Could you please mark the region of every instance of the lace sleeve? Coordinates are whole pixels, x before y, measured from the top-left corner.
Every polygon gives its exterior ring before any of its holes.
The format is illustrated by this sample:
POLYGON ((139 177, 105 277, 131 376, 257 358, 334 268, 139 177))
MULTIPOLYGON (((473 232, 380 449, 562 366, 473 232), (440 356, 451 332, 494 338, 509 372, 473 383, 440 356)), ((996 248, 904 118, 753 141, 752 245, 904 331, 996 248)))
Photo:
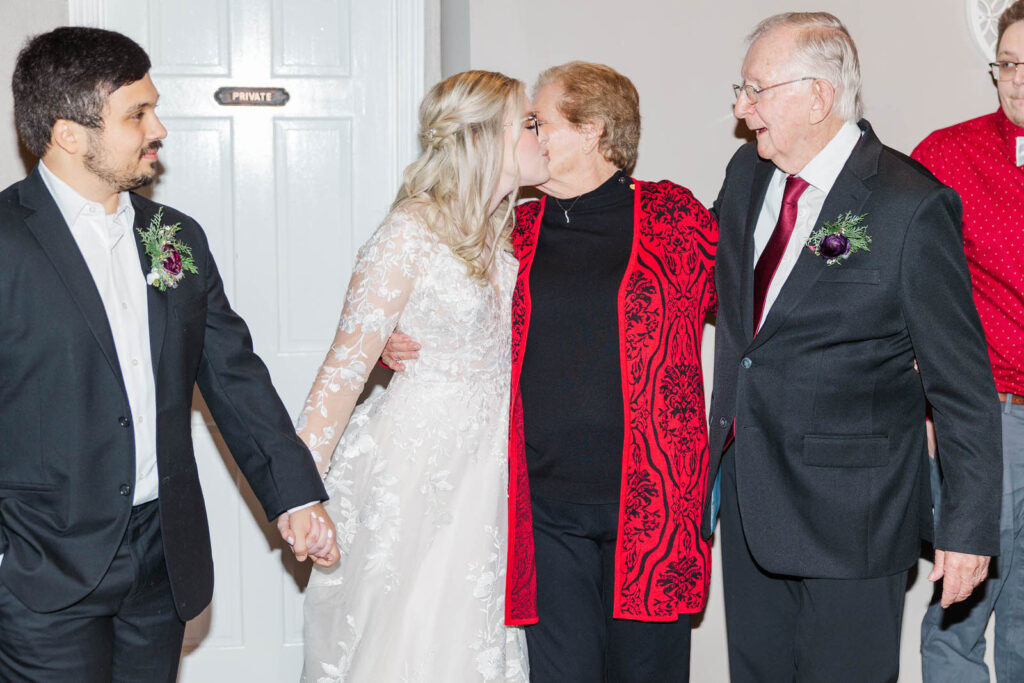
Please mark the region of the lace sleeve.
POLYGON ((310 449, 322 476, 327 472, 331 456, 350 417, 367 379, 388 338, 394 330, 424 262, 431 237, 411 216, 398 212, 389 215, 371 238, 360 248, 347 293, 336 335, 309 393, 297 425, 298 434, 310 449))

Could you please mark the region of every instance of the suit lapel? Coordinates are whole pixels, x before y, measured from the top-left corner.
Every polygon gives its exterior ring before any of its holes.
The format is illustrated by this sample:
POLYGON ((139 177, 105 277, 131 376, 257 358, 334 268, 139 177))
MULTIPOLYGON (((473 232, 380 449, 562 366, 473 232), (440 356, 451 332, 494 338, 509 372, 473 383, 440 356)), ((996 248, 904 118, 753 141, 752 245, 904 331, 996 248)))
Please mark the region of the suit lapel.
POLYGON ((772 163, 759 160, 756 167, 751 187, 751 194, 743 240, 743 261, 741 271, 741 293, 743 309, 743 320, 745 335, 746 340, 753 339, 753 307, 754 233, 767 191, 775 168, 772 163))
MULTIPOLYGON (((876 173, 878 160, 883 147, 865 120, 860 124, 865 133, 854 149, 826 198, 812 231, 818 230, 823 224, 848 211, 859 214, 871 193, 863 181, 876 173)), ((763 345, 778 330, 789 315, 808 295, 827 266, 824 260, 809 250, 804 248, 768 313, 749 350, 763 345)))
MULTIPOLYGON (((152 365, 155 376, 157 372, 166 328, 169 292, 161 292, 157 287, 146 285, 147 293, 149 336, 151 348, 152 365)), ((138 251, 142 270, 144 275, 149 273, 151 269, 150 260, 146 252, 138 230, 147 228, 155 212, 146 209, 141 203, 137 195, 131 193, 131 199, 135 212, 133 235, 138 251)))
POLYGON ((103 354, 122 387, 124 383, 109 322, 98 290, 86 263, 71 232, 44 182, 37 167, 23 182, 21 188, 22 205, 34 212, 25 219, 28 227, 54 266, 57 273, 72 298, 80 309, 103 354))

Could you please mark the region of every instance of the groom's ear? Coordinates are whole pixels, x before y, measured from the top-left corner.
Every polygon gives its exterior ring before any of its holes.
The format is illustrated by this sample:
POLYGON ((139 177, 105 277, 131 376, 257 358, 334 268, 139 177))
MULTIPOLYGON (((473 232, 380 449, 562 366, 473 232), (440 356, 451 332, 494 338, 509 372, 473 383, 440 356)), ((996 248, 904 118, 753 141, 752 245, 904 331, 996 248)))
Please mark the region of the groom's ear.
POLYGON ((85 131, 82 125, 72 121, 64 119, 58 119, 51 130, 50 149, 59 149, 70 155, 74 156, 85 149, 85 131))

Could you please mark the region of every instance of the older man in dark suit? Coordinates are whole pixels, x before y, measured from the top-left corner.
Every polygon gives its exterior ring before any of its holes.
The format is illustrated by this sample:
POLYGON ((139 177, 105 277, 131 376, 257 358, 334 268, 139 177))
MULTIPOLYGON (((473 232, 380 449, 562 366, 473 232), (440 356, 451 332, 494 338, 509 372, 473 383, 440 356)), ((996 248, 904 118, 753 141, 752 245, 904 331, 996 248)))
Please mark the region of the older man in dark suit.
MULTIPOLYGON (((860 119, 860 74, 855 45, 840 20, 826 13, 789 13, 768 18, 755 29, 742 70, 734 112, 758 138, 734 155, 715 208, 721 228, 716 274, 720 303, 716 334, 715 384, 711 407, 711 481, 721 469, 723 573, 732 681, 895 681, 898 674, 900 626, 907 573, 918 557, 920 539, 933 537, 923 416, 927 397, 945 450, 946 477, 939 527, 935 529, 936 577, 943 577, 943 605, 966 598, 985 575, 990 556, 998 552, 1000 465, 999 408, 961 243, 959 200, 919 165, 881 143, 867 121, 860 119)), ((702 531, 710 535, 713 521, 709 502, 702 531)))
POLYGON ((185 622, 209 604, 213 583, 210 541, 189 428, 193 387, 197 382, 226 442, 270 518, 279 517, 279 527, 301 560, 310 552, 320 564, 333 564, 338 555, 321 502, 327 497, 309 452, 297 437, 241 319, 231 310, 202 228, 188 216, 128 192, 151 181, 160 143, 166 132, 155 113, 157 92, 148 74, 150 63, 143 49, 120 33, 72 26, 35 37, 19 55, 13 81, 16 119, 23 142, 42 159, 29 176, 0 193, 0 681, 175 681, 185 622))

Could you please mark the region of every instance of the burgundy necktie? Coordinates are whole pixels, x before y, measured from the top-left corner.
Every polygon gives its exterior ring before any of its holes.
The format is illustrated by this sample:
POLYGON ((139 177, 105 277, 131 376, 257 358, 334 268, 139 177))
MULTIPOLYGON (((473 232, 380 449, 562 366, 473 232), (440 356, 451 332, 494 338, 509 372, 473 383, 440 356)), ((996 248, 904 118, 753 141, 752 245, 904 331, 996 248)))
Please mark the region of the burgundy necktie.
POLYGON ((809 184, 806 180, 790 174, 787 178, 779 217, 775 227, 754 269, 754 333, 755 337, 762 318, 767 292, 790 239, 796 221, 798 200, 809 184))
MULTIPOLYGON (((809 184, 804 179, 791 175, 787 177, 780 214, 777 223, 754 269, 754 335, 756 336, 761 319, 768 289, 790 239, 796 221, 798 200, 809 184)), ((723 454, 735 440, 735 418, 722 448, 723 454)))

